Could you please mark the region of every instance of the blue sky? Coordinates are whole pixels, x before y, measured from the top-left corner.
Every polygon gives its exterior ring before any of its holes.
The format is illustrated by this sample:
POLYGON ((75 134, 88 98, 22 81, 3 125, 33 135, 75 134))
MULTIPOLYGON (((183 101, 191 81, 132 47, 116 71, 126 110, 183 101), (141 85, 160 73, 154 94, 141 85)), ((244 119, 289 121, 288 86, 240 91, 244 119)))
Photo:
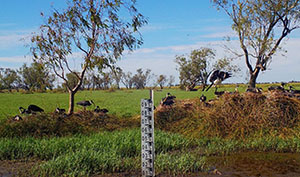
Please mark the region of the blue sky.
MULTIPOLYGON (((224 44, 223 38, 228 35, 232 36, 231 25, 230 19, 221 11, 217 11, 212 5, 209 0, 191 0, 187 1, 177 0, 137 0, 138 8, 141 13, 148 18, 148 24, 141 30, 144 41, 144 45, 141 48, 130 54, 125 53, 118 65, 126 71, 135 72, 137 68, 151 69, 154 74, 174 75, 178 79, 178 73, 174 60, 176 55, 189 53, 192 49, 196 49, 202 47, 210 47, 216 50, 216 53, 221 57, 228 54, 220 45, 224 44)), ((1 2, 0 11, 0 67, 19 68, 24 62, 31 63, 29 48, 24 46, 28 40, 31 33, 37 30, 43 21, 40 12, 47 14, 51 11, 51 6, 61 9, 66 5, 64 0, 6 0, 1 2)), ((300 44, 300 30, 296 30, 290 38, 283 46, 288 52, 284 58, 280 55, 276 55, 270 66, 270 70, 260 75, 258 81, 265 82, 300 80, 299 57, 298 51, 300 44), (284 67, 284 72, 281 71, 284 67)), ((246 82, 246 70, 243 69, 242 72, 227 81, 229 82, 246 82)), ((243 60, 235 60, 236 63, 245 68, 245 64, 243 60)))

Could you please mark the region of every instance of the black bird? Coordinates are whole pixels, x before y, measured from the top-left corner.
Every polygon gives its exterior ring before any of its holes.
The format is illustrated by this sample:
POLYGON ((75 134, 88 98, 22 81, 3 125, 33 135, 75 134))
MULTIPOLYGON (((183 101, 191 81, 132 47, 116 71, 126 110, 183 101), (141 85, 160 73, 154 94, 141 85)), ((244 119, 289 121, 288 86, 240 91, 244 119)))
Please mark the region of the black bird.
POLYGON ((292 86, 289 86, 289 92, 293 94, 300 94, 300 90, 294 90, 296 89, 292 86))
POLYGON ((272 86, 268 87, 268 90, 271 91, 276 91, 274 90, 279 91, 283 91, 284 92, 285 91, 284 87, 285 83, 281 83, 281 85, 279 86, 272 86))
POLYGON ((57 107, 55 110, 56 113, 60 114, 64 114, 66 110, 65 109, 61 109, 57 107))
POLYGON ((27 109, 23 108, 24 107, 19 107, 19 110, 21 114, 35 114, 37 112, 43 112, 45 111, 41 108, 35 105, 29 105, 27 109))
POLYGON ((207 97, 202 94, 200 97, 200 101, 203 102, 205 102, 207 99, 207 97))
POLYGON ((223 71, 217 70, 215 70, 210 76, 209 80, 211 83, 207 89, 205 90, 208 91, 211 87, 211 86, 215 85, 219 85, 221 82, 230 77, 231 77, 231 73, 223 71))
POLYGON ((76 103, 76 104, 84 107, 84 111, 88 105, 89 106, 93 104, 95 105, 93 101, 91 100, 84 100, 86 101, 81 101, 76 103))
POLYGON ((223 96, 222 95, 226 92, 224 91, 219 91, 218 93, 217 88, 216 86, 214 93, 217 97, 223 96))
POLYGON ((14 116, 12 120, 14 121, 18 121, 23 120, 21 116, 17 115, 15 116, 14 116))
POLYGON ((166 106, 164 105, 170 106, 175 103, 174 98, 175 100, 176 96, 174 96, 169 93, 167 93, 166 97, 164 97, 161 101, 161 105, 166 106))
POLYGON ((41 108, 35 105, 31 105, 33 104, 29 105, 27 110, 31 112, 31 113, 36 112, 43 112, 45 111, 41 108))
POLYGON ((22 114, 31 114, 31 110, 30 112, 29 110, 22 107, 19 107, 19 112, 22 114))
POLYGON ((168 94, 167 92, 166 97, 170 99, 175 99, 177 97, 173 95, 172 96, 169 92, 168 94))
POLYGON ((108 110, 104 108, 102 109, 99 108, 101 107, 97 106, 94 110, 94 112, 99 113, 104 113, 104 114, 108 112, 108 110))

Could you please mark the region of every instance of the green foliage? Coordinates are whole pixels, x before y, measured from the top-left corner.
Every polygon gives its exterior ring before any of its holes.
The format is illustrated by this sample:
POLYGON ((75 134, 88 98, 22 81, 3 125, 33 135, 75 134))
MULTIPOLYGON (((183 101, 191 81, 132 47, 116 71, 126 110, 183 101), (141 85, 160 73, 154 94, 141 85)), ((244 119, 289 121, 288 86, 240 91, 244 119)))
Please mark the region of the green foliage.
POLYGON ((146 70, 144 74, 144 71, 141 69, 143 68, 139 68, 138 70, 137 68, 137 72, 134 76, 133 74, 132 80, 132 84, 137 88, 135 89, 143 89, 145 88, 147 83, 150 78, 151 70, 149 69, 146 70))
POLYGON ((52 90, 53 86, 54 87, 55 75, 50 73, 50 69, 46 68, 44 64, 34 62, 29 66, 28 67, 25 63, 18 71, 18 73, 22 76, 22 80, 20 83, 21 87, 27 90, 38 91, 46 91, 47 88, 52 90))
POLYGON ((240 43, 240 46, 243 51, 242 55, 238 52, 234 52, 239 57, 243 56, 246 62, 246 66, 249 70, 250 78, 249 85, 254 88, 260 71, 265 71, 272 59, 272 56, 280 49, 280 45, 284 39, 293 31, 299 27, 299 17, 300 1, 281 0, 283 1, 263 0, 252 1, 244 0, 240 1, 230 0, 212 0, 213 3, 219 8, 223 9, 232 21, 232 28, 236 33, 240 43))
POLYGON ((167 76, 165 75, 159 75, 157 79, 157 83, 160 87, 162 90, 164 86, 167 81, 167 76))
MULTIPOLYGON (((67 91, 67 87, 72 88, 70 89, 74 89, 76 86, 79 80, 77 76, 76 75, 77 74, 72 73, 70 73, 66 74, 66 76, 67 82, 62 84, 62 87, 65 88, 66 92, 67 91), (68 86, 65 85, 68 84, 68 86)), ((78 76, 79 73, 77 73, 78 76)))
POLYGON ((14 70, 9 68, 0 68, 0 90, 5 89, 11 90, 17 87, 20 81, 20 76, 17 75, 17 71, 14 70))
POLYGON ((138 31, 143 25, 147 23, 143 15, 139 13, 135 6, 135 0, 123 0, 119 1, 109 0, 105 1, 101 0, 69 0, 67 8, 61 11, 55 9, 52 15, 46 18, 45 23, 40 26, 40 30, 31 38, 31 51, 35 60, 40 62, 51 68, 58 77, 64 81, 70 95, 68 113, 71 114, 74 110, 74 96, 81 86, 86 72, 95 68, 100 70, 113 67, 122 54, 125 49, 134 50, 142 44, 142 38, 138 31), (78 74, 75 68, 70 68, 71 55, 79 51, 79 55, 83 60, 80 65, 81 69, 78 74), (77 82, 74 88, 74 83, 69 83, 66 73, 71 73, 76 76, 77 82), (119 17, 122 13, 122 18, 119 17))
POLYGON ((215 60, 215 53, 212 49, 208 48, 200 48, 202 49, 192 50, 190 54, 191 55, 185 56, 186 55, 176 56, 175 62, 179 65, 178 71, 179 69, 180 77, 180 84, 185 87, 186 87, 186 90, 190 90, 194 88, 196 85, 200 83, 204 86, 206 86, 209 75, 213 70, 218 69, 223 69, 228 71, 237 72, 238 70, 237 66, 232 64, 231 60, 225 58, 217 60, 215 60))

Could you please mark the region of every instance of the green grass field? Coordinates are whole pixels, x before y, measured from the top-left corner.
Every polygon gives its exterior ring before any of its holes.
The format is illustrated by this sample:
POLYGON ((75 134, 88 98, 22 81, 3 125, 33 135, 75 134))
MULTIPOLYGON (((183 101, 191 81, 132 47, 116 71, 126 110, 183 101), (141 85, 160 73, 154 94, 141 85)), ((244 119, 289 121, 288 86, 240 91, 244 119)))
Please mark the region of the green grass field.
MULTIPOLYGON (((201 117, 209 114, 202 114, 200 106, 198 112, 183 114, 181 109, 173 114, 172 111, 166 112, 165 117, 160 117, 160 123, 176 127, 171 128, 161 124, 163 128, 156 126, 155 135, 155 144, 156 152, 155 166, 156 174, 163 176, 178 176, 182 175, 201 176, 207 175, 216 165, 219 169, 238 171, 237 166, 244 168, 249 166, 248 172, 239 173, 240 176, 257 176, 257 165, 261 168, 262 176, 270 176, 280 174, 288 174, 291 170, 300 175, 300 127, 296 122, 294 127, 279 127, 281 131, 274 129, 258 131, 245 137, 231 138, 214 135, 210 136, 186 136, 192 131, 198 134, 204 131, 201 126, 203 120, 215 120, 201 117), (176 115, 188 116, 179 118, 178 122, 176 115)), ((10 138, 4 137, 0 139, 0 163, 8 161, 23 160, 23 164, 33 160, 35 164, 18 172, 17 176, 84 176, 105 175, 109 174, 113 176, 140 176, 140 158, 141 144, 139 124, 133 128, 114 131, 99 131, 82 134, 75 133, 70 135, 60 137, 50 136, 36 138, 29 135, 21 137, 10 138)), ((109 113, 116 116, 112 122, 106 121, 104 126, 111 126, 119 121, 119 117, 124 117, 125 122, 129 120, 138 121, 133 116, 140 115, 140 99, 149 97, 149 90, 117 90, 112 92, 106 91, 79 91, 75 97, 75 102, 83 100, 94 100, 95 104, 109 109, 109 113)), ((32 94, 12 93, 0 93, 0 119, 5 119, 18 113, 18 106, 26 107, 30 104, 35 104, 45 109, 46 112, 53 112, 56 107, 67 108, 68 104, 68 93, 36 93, 32 94)), ((188 92, 177 89, 164 89, 155 93, 155 104, 158 105, 161 99, 169 92, 176 96, 178 100, 197 98, 202 94, 201 90, 193 92, 188 92)), ((218 90, 234 91, 235 85, 224 85, 218 90)), ((26 125, 36 125, 26 121, 21 127, 31 132, 33 128, 26 125)), ((36 124, 41 123, 41 130, 48 131, 46 123, 36 120, 36 124)), ((213 89, 208 92, 203 92, 209 99, 214 98, 213 89)), ((266 91, 269 85, 258 85, 266 91)), ((245 90, 245 86, 241 86, 238 91, 242 92, 245 90)), ((11 122, 12 125, 22 124, 22 122, 11 122)), ((242 126, 237 126, 237 130, 244 131, 242 126)), ((60 122, 53 120, 53 126, 60 122)), ((11 121, 3 121, 8 126, 11 121)), ((16 132, 8 127, 7 131, 16 132)), ((81 108, 76 106, 75 112, 81 108)), ((238 174, 232 172, 232 176, 238 174)), ((245 114, 239 116, 244 118, 245 114)), ((2 166, 0 165, 0 176, 2 166)))
MULTIPOLYGON (((118 90, 111 92, 104 90, 97 90, 95 91, 79 91, 75 96, 75 102, 92 99, 96 104, 103 108, 107 108, 109 110, 109 114, 113 114, 118 116, 122 116, 129 117, 137 115, 140 113, 140 100, 144 98, 149 98, 149 90, 118 90)), ((35 104, 43 108, 47 112, 53 112, 58 107, 68 109, 68 93, 35 93, 31 94, 17 93, 0 93, 0 119, 10 117, 19 114, 18 108, 21 106, 26 108, 30 104, 35 104)), ((214 87, 207 92, 202 92, 200 88, 198 91, 191 92, 187 92, 183 90, 177 89, 164 89, 161 91, 155 91, 154 99, 155 101, 155 105, 158 105, 161 99, 169 92, 177 97, 177 99, 184 99, 200 97, 202 93, 209 99, 214 98, 214 87)), ((222 85, 218 90, 234 91, 236 85, 222 85)), ((258 84, 258 87, 262 87, 266 91, 267 87, 271 84, 258 84)), ((239 85, 239 91, 244 93, 246 86, 244 85, 239 85)), ((75 105, 75 112, 83 108, 75 105)), ((300 88, 300 84, 293 84, 296 88, 300 88)), ((92 105, 89 109, 95 109, 92 105)))
MULTIPOLYGON (((100 90, 95 91, 82 91, 78 92, 75 96, 75 102, 84 100, 88 100, 92 99, 96 105, 98 105, 102 108, 106 108, 109 110, 109 114, 114 114, 118 116, 124 116, 129 117, 134 116, 140 113, 140 103, 141 99, 145 98, 149 98, 149 90, 117 90, 113 92, 106 91, 100 90)), ((18 108, 21 106, 26 108, 30 104, 35 104, 43 108, 47 112, 53 112, 57 106, 58 107, 68 109, 68 93, 36 93, 32 94, 12 93, 0 93, 0 119, 19 114, 18 108)), ((155 100, 155 105, 158 105, 161 99, 169 92, 174 95, 176 95, 177 99, 183 99, 199 97, 201 92, 202 91, 192 92, 188 92, 178 89, 163 89, 163 91, 155 92, 154 98, 155 100)), ((76 105, 75 108, 75 112, 82 108, 76 105)), ((205 93, 212 97, 212 91, 205 93)), ((94 109, 93 105, 88 109, 94 109)))

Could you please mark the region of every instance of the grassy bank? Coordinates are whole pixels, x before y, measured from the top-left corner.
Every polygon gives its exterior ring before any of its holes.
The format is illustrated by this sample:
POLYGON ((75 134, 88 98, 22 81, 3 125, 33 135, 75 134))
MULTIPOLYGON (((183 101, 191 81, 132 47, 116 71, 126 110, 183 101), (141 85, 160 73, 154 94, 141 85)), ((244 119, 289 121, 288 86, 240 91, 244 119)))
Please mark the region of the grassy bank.
MULTIPOLYGON (((288 158, 278 160, 282 163, 286 163, 287 168, 295 168, 299 174, 296 167, 300 166, 300 100, 277 92, 260 94, 246 93, 227 93, 215 101, 205 104, 200 102, 198 98, 201 92, 187 92, 175 89, 167 90, 155 93, 156 105, 168 91, 177 96, 175 106, 169 107, 157 108, 155 115, 155 142, 156 152, 155 166, 156 174, 163 175, 188 175, 209 173, 216 165, 227 165, 233 161, 239 163, 240 157, 250 164, 247 154, 251 155, 259 163, 259 154, 263 154, 263 163, 275 162, 277 153, 291 154, 288 158)), ((140 111, 140 99, 148 97, 148 90, 135 90, 133 91, 117 91, 113 92, 101 91, 91 92, 85 91, 78 94, 93 94, 92 98, 99 106, 101 102, 99 97, 105 98, 103 104, 111 105, 110 115, 98 114, 87 111, 75 113, 71 116, 55 114, 39 114, 26 117, 21 121, 14 121, 2 119, 0 125, 0 160, 21 160, 28 161, 33 160, 39 162, 21 174, 25 176, 89 176, 107 174, 119 174, 140 175, 140 154, 141 148, 140 119, 137 115, 140 111), (123 109, 126 101, 135 104, 123 109)), ((212 91, 205 93, 207 97, 212 97, 212 91)), ((42 93, 46 96, 59 93, 42 93)), ((226 90, 232 90, 235 88, 227 86, 226 90)), ((91 99, 91 97, 84 97, 84 99, 91 99)), ((12 96, 19 95, 15 92, 12 96)))
MULTIPOLYGON (((20 139, 16 138, 11 139, 3 138, 0 139, 0 160, 15 159, 24 159, 31 158, 38 159, 41 163, 32 168, 27 175, 42 176, 88 176, 93 174, 116 173, 124 172, 135 173, 140 173, 140 152, 141 148, 140 141, 140 129, 132 129, 120 131, 98 133, 88 136, 78 135, 69 137, 53 138, 46 138, 38 139, 30 137, 20 139)), ((251 151, 258 152, 300 152, 300 138, 283 138, 270 136, 243 140, 235 140, 204 137, 200 139, 190 139, 177 134, 163 132, 156 129, 155 134, 156 158, 155 165, 157 174, 164 173, 173 174, 183 174, 207 171, 215 165, 210 161, 215 157, 227 155, 239 152, 247 152, 251 151)))

